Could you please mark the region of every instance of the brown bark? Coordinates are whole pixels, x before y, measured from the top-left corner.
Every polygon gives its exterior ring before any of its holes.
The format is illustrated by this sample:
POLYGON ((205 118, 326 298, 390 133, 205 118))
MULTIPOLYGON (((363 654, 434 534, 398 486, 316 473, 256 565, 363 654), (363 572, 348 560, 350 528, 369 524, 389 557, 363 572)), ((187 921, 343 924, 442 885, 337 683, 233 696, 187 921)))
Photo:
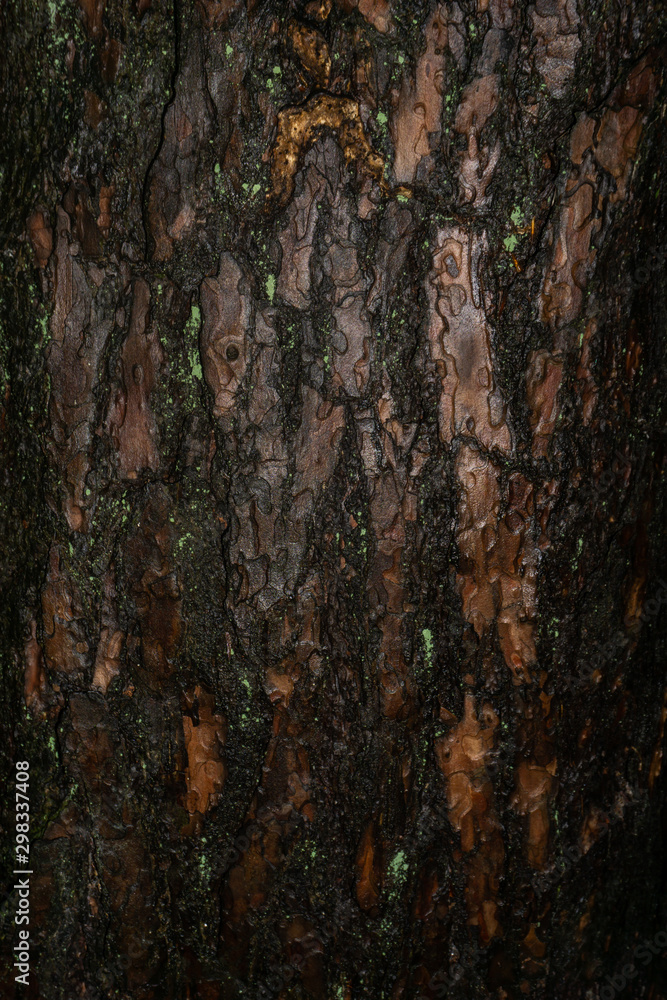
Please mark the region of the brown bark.
POLYGON ((4 4, 2 245, 3 653, 6 801, 2 822, 7 893, 2 915, 3 989, 8 997, 408 1000, 474 996, 583 998, 667 996, 663 752, 667 707, 663 552, 665 431, 664 132, 665 13, 660 4, 579 0, 412 2, 405 0, 173 0, 37 0, 30 9, 4 4), (31 974, 27 989, 14 984, 14 761, 31 763, 31 974))

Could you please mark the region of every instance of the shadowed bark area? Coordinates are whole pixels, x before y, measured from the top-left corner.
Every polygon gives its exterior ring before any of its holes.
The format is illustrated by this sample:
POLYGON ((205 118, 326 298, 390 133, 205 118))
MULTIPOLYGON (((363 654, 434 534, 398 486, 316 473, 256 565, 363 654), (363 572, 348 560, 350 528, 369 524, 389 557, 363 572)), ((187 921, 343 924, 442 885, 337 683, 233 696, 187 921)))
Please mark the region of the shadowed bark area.
POLYGON ((667 702, 664 553, 667 308, 665 293, 665 7, 657 1, 536 0, 35 0, 27 5, 3 3, 0 352, 3 804, 2 995, 44 1000, 388 1000, 667 997, 666 782, 663 763, 667 702), (14 984, 14 761, 31 762, 30 986, 14 984))

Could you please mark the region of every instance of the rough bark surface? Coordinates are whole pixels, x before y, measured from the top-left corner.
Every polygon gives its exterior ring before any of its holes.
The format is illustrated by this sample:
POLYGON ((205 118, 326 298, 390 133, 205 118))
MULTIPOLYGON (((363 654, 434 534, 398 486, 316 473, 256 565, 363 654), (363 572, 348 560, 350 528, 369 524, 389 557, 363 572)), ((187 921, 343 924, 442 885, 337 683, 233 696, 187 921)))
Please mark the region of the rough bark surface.
POLYGON ((57 1000, 256 1000, 433 1000, 442 997, 604 999, 629 962, 624 997, 667 997, 664 748, 667 702, 664 562, 667 305, 665 297, 665 7, 656 0, 453 0, 37 0, 2 4, 1 353, 3 813, 2 995, 57 1000), (31 982, 14 986, 14 761, 31 762, 31 982), (633 956, 645 938, 658 943, 647 963, 633 956))

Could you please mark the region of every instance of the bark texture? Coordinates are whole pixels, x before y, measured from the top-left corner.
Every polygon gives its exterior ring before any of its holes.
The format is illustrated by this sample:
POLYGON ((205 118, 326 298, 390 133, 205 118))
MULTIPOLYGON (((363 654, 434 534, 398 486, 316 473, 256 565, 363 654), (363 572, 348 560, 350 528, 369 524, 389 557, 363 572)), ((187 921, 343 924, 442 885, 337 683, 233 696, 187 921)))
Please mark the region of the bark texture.
POLYGON ((453 0, 37 0, 2 4, 1 337, 2 532, 3 862, 8 873, 1 915, 2 995, 57 1000, 265 1000, 430 1000, 445 996, 606 1000, 624 978, 624 997, 667 997, 664 742, 667 713, 664 535, 667 312, 665 294, 665 7, 656 0, 453 0), (14 985, 14 761, 31 763, 31 986, 14 985), (646 939, 657 942, 646 963, 633 950, 646 939))

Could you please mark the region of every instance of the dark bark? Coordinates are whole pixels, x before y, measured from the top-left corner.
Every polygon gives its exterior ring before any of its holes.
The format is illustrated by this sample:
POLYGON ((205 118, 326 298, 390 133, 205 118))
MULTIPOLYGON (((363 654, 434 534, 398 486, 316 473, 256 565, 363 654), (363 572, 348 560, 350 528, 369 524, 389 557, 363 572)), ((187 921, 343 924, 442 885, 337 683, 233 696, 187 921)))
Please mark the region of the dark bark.
POLYGON ((439 6, 420 0, 197 0, 39 0, 2 5, 2 477, 3 864, 2 995, 38 998, 316 998, 555 997, 667 997, 664 732, 666 719, 664 522, 665 518, 665 6, 584 0, 467 0, 439 6), (15 986, 15 761, 31 763, 30 986, 15 986))

